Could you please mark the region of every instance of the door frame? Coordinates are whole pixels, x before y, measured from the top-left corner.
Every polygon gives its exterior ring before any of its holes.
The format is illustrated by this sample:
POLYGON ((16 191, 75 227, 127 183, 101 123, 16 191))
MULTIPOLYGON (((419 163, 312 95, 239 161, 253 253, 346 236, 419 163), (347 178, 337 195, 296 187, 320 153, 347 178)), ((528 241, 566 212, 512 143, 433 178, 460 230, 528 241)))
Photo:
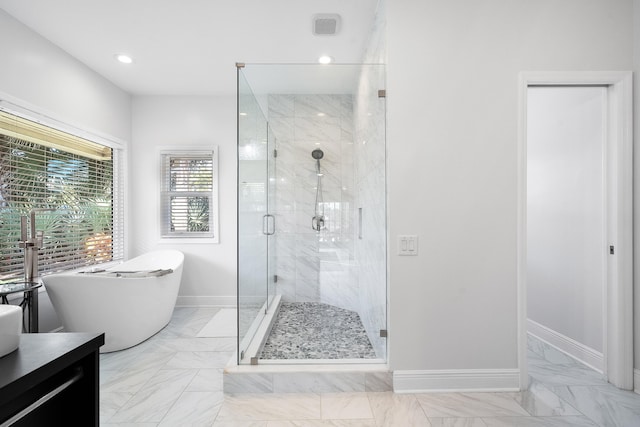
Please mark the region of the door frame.
POLYGON ((520 375, 520 389, 525 390, 528 386, 527 357, 527 161, 527 89, 532 86, 583 86, 592 85, 607 87, 607 102, 606 135, 604 155, 605 185, 605 238, 607 246, 615 246, 615 254, 606 256, 606 273, 604 313, 604 374, 609 382, 622 389, 633 390, 633 197, 632 189, 633 179, 633 101, 632 72, 596 72, 521 72, 519 76, 518 161, 517 266, 518 322, 518 363, 520 375))

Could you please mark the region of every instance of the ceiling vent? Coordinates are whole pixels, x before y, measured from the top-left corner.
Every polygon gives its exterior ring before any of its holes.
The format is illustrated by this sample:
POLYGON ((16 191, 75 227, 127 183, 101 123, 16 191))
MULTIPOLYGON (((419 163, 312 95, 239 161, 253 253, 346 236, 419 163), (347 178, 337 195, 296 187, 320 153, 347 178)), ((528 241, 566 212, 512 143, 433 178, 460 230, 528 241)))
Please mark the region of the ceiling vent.
POLYGON ((341 19, 340 15, 336 14, 318 14, 313 17, 313 35, 333 35, 337 34, 340 30, 341 24, 341 19))

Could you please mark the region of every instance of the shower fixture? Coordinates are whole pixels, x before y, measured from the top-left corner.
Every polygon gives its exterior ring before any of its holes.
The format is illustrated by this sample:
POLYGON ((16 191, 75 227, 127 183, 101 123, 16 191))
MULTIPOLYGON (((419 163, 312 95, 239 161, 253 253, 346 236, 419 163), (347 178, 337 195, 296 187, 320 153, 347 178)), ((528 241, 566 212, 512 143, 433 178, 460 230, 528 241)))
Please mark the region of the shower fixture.
POLYGON ((315 204, 315 214, 312 220, 312 227, 314 230, 319 232, 325 226, 324 207, 322 189, 322 174, 320 166, 320 161, 324 155, 323 151, 319 149, 314 149, 311 154, 316 161, 316 168, 317 182, 315 204))

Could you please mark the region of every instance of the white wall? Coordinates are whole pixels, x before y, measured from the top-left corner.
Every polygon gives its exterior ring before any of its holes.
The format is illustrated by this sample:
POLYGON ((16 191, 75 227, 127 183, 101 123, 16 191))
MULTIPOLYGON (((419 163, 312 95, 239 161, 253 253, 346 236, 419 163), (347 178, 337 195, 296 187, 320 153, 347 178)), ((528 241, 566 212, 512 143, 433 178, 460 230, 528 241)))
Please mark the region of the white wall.
POLYGON ((528 318, 549 329, 599 352, 603 352, 603 323, 604 259, 606 252, 604 233, 603 173, 604 121, 606 110, 606 89, 601 87, 534 87, 528 89, 527 104, 527 310, 528 318))
POLYGON ((130 141, 131 125, 130 96, 102 77, 4 12, 0 9, 0 51, 2 55, 0 70, 0 99, 18 101, 26 107, 32 107, 40 113, 81 129, 124 141, 130 141))
MULTIPOLYGON (((77 130, 91 133, 126 144, 130 140, 131 126, 130 96, 99 75, 4 12, 0 10, 0 99, 8 108, 20 107, 20 112, 25 113, 25 109, 47 117, 77 130)), ((46 294, 41 294, 40 299, 40 331, 49 332, 61 326, 46 294)))
POLYGON ((534 2, 523 0, 451 0, 409 0, 387 3, 388 47, 388 130, 390 219, 391 365, 394 370, 517 369, 517 300, 516 269, 518 72, 525 70, 627 70, 632 68, 632 0, 609 1, 583 0, 542 0, 534 2), (395 239, 398 234, 419 234, 419 257, 395 256, 395 239))
POLYGON ((236 100, 234 96, 218 97, 140 96, 133 99, 133 120, 130 187, 131 193, 131 255, 134 256, 155 249, 169 248, 178 249, 185 253, 185 266, 178 304, 235 304, 236 286, 236 141, 236 100), (219 243, 160 243, 159 232, 159 158, 158 147, 181 146, 218 146, 220 236, 219 243))

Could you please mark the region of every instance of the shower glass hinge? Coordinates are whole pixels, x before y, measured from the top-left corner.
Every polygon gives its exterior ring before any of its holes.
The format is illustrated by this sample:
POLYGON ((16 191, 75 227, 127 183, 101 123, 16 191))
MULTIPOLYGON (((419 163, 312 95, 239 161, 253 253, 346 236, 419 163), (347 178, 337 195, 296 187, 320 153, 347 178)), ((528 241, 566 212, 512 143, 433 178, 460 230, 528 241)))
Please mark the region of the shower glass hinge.
POLYGON ((258 359, 259 361, 258 357, 251 357, 251 365, 258 365, 258 359))
POLYGON ((243 351, 241 351, 240 358, 241 360, 244 359, 245 352, 243 351))
POLYGON ((235 64, 237 68, 243 68, 245 67, 245 63, 240 62, 236 62, 236 64, 235 64))
POLYGON ((385 329, 381 329, 380 332, 380 337, 385 338, 389 337, 388 336, 388 331, 385 329))
POLYGON ((386 98, 386 90, 382 89, 384 90, 378 90, 378 97, 381 98, 386 98))
POLYGON ((277 274, 273 276, 273 280, 275 284, 276 283, 278 282, 278 276, 277 274))
POLYGON ((615 253, 615 249, 613 245, 612 244, 609 248, 609 253, 612 255, 616 254, 615 253))
POLYGON ((277 158, 277 151, 275 148, 273 151, 273 157, 276 158, 277 158))

